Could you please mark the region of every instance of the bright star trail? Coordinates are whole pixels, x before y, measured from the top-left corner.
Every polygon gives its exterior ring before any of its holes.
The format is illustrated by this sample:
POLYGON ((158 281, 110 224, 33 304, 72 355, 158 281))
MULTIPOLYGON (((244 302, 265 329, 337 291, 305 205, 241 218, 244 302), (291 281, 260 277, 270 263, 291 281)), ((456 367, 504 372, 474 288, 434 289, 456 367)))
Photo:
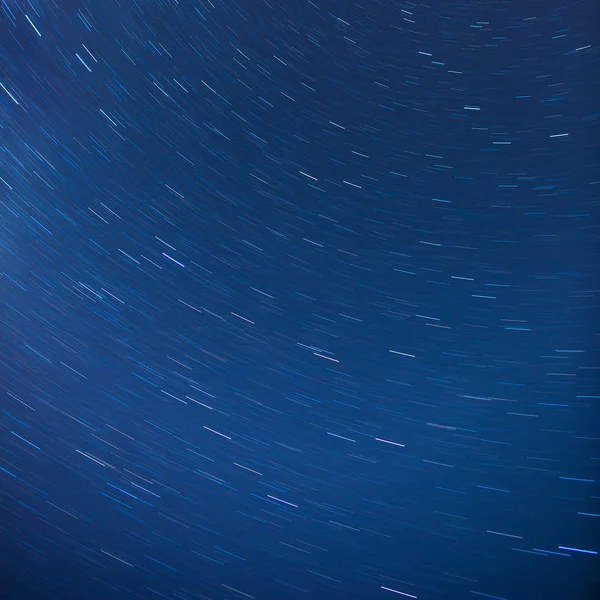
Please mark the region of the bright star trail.
POLYGON ((10 600, 383 600, 397 598, 425 600, 588 600, 599 591, 600 545, 599 218, 600 169, 598 12, 593 2, 317 0, 0 0, 0 598, 10 600))

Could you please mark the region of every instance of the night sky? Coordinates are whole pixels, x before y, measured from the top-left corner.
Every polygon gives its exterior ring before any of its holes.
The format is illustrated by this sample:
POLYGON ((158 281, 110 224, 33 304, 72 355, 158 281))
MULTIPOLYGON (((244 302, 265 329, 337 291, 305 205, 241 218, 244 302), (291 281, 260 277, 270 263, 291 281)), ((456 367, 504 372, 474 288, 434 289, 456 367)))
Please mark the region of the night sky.
POLYGON ((0 598, 15 600, 277 600, 455 600, 592 599, 600 581, 600 511, 598 243, 600 171, 598 14, 593 2, 325 0, 0 0, 0 598))

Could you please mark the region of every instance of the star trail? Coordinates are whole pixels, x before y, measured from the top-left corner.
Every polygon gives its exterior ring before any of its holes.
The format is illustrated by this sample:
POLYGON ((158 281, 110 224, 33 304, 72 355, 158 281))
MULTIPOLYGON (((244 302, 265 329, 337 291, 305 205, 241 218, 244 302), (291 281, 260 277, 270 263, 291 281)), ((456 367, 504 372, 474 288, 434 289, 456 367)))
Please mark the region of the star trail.
POLYGON ((9 600, 241 600, 308 599, 323 600, 588 599, 599 591, 600 505, 598 232, 599 156, 598 14, 593 2, 326 0, 0 0, 0 596, 9 600))

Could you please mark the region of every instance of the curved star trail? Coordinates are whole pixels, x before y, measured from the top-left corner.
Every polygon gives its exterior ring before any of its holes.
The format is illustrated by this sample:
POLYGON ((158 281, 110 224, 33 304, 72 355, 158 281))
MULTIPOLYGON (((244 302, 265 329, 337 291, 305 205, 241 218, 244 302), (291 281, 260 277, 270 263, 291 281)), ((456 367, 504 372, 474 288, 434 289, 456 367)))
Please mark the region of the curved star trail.
POLYGON ((597 587, 599 530, 598 361, 598 86, 593 81, 599 57, 591 2, 343 2, 336 0, 101 0, 1 0, 0 5, 0 510, 3 599, 380 599, 399 597, 423 600, 588 598, 597 587))

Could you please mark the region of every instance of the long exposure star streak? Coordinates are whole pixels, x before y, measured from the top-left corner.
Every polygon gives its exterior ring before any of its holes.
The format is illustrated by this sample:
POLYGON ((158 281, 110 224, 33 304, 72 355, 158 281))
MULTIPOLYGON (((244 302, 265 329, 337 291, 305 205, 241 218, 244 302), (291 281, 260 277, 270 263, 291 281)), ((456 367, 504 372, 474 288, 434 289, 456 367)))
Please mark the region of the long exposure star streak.
POLYGON ((0 597, 7 600, 273 600, 302 598, 318 600, 539 600, 588 600, 600 592, 600 506, 598 217, 600 170, 598 14, 593 2, 337 0, 0 0, 0 597))

